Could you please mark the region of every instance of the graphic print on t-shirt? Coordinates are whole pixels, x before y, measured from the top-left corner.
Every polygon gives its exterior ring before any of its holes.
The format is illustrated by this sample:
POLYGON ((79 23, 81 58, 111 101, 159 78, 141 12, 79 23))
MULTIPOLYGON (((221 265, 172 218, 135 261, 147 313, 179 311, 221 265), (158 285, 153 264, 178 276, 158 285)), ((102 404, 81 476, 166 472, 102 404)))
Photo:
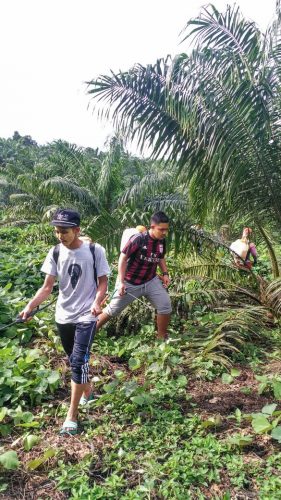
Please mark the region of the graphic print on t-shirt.
POLYGON ((80 265, 78 264, 71 264, 68 268, 68 275, 69 273, 71 280, 70 278, 71 285, 73 289, 77 286, 79 279, 80 278, 82 274, 82 270, 80 265))

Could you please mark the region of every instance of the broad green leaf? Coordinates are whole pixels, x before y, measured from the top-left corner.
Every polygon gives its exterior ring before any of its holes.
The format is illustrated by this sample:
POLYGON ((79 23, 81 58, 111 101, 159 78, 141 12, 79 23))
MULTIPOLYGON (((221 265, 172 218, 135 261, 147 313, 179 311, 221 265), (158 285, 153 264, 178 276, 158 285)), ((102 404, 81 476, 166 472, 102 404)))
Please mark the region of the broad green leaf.
POLYGON ((265 405, 262 409, 262 413, 265 414, 272 416, 277 406, 277 404, 268 404, 270 405, 265 405))
POLYGON ((30 451, 34 445, 35 446, 40 440, 40 437, 35 435, 34 435, 30 434, 32 435, 27 435, 24 440, 24 447, 25 451, 30 451))
POLYGON ((51 448, 47 449, 44 453, 44 457, 46 460, 54 456, 58 453, 58 450, 53 448, 51 448))
POLYGON ((135 396, 131 397, 131 400, 135 403, 139 405, 141 405, 145 404, 145 398, 141 395, 137 395, 139 396, 135 396))
POLYGON ((232 368, 230 373, 232 377, 236 377, 240 376, 241 372, 241 371, 235 368, 232 368))
POLYGON ((271 429, 272 427, 266 416, 261 415, 257 415, 259 416, 254 417, 252 421, 252 426, 255 431, 255 432, 259 434, 264 433, 271 429))
POLYGON ((134 358, 130 358, 129 361, 129 368, 132 370, 136 370, 140 368, 141 364, 139 359, 134 358))
POLYGON ((211 427, 219 426, 220 425, 222 421, 221 422, 221 418, 218 414, 217 416, 211 417, 210 417, 202 422, 202 427, 206 428, 211 427))
POLYGON ((43 456, 39 457, 36 459, 32 460, 27 463, 27 468, 30 470, 34 470, 41 466, 43 464, 50 458, 54 456, 58 453, 58 450, 57 450, 53 448, 49 448, 44 452, 43 456))
POLYGON ((233 378, 230 374, 226 373, 223 373, 221 379, 223 384, 231 384, 233 382, 233 378))
POLYGON ((0 455, 0 462, 4 468, 10 470, 14 470, 18 468, 20 461, 19 463, 18 457, 16 452, 12 450, 10 450, 0 455))
POLYGON ((232 445, 243 447, 247 446, 253 442, 253 437, 248 435, 237 435, 229 438, 227 442, 232 445))
POLYGON ((119 384, 119 381, 117 380, 113 380, 113 381, 109 383, 104 385, 104 390, 109 394, 111 394, 115 392, 116 388, 119 384))
POLYGON ((40 457, 42 458, 37 458, 26 463, 28 464, 26 465, 29 470, 34 470, 36 469, 43 464, 45 460, 44 457, 40 457))
POLYGON ((150 404, 152 401, 152 399, 150 395, 145 393, 143 394, 131 397, 131 401, 132 401, 137 404, 141 406, 144 405, 150 404))
POLYGON ((272 438, 277 440, 280 444, 281 442, 281 426, 277 426, 276 428, 272 430, 271 435, 272 438))
POLYGON ((53 384, 57 382, 60 378, 60 375, 58 371, 52 371, 50 375, 47 378, 47 380, 49 384, 53 384))
POLYGON ((180 375, 176 380, 177 385, 180 387, 184 387, 186 386, 188 381, 186 376, 184 375, 180 375))
POLYGON ((274 396, 277 400, 281 400, 281 382, 279 381, 274 381, 273 380, 272 385, 274 396))
POLYGON ((4 288, 2 289, 6 291, 7 291, 11 289, 13 285, 13 283, 12 282, 8 282, 4 288))
POLYGON ((32 349, 27 352, 27 355, 25 359, 25 362, 29 364, 30 363, 31 363, 35 360, 39 358, 40 358, 41 354, 42 354, 41 350, 37 349, 32 349))
POLYGON ((35 428, 40 426, 40 422, 36 421, 31 421, 33 422, 29 422, 16 424, 17 427, 30 428, 35 428))
POLYGON ((8 408, 4 407, 0 409, 0 422, 2 422, 8 412, 8 408))

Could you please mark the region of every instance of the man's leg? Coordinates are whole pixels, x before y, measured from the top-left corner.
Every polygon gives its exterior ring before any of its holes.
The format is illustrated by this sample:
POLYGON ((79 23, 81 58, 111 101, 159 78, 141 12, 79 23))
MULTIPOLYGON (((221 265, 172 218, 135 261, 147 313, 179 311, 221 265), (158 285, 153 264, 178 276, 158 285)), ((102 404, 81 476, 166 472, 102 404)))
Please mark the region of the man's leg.
POLYGON ((106 312, 102 312, 98 317, 97 325, 96 327, 96 331, 97 331, 112 318, 106 312))
POLYGON ((97 324, 97 331, 112 318, 118 316, 128 305, 134 301, 134 299, 140 297, 140 286, 135 286, 126 284, 126 289, 128 289, 128 293, 125 293, 125 295, 120 296, 117 289, 114 295, 108 305, 99 316, 97 324))
POLYGON ((167 330, 170 320, 170 314, 157 314, 157 338, 160 339, 166 339, 168 338, 168 334, 167 330))
POLYGON ((67 414, 66 421, 70 421, 75 422, 77 421, 78 408, 80 400, 83 394, 87 397, 89 396, 91 391, 91 387, 90 383, 81 384, 75 383, 72 379, 71 382, 71 400, 69 409, 67 414))
POLYGON ((74 341, 76 326, 74 323, 62 324, 56 323, 58 331, 62 344, 64 350, 68 357, 70 357, 72 353, 74 344, 74 341))
MULTIPOLYGON (((61 340, 64 350, 68 356, 69 360, 73 352, 74 342, 76 330, 76 324, 58 324, 57 322, 57 327, 61 340)), ((91 393, 91 385, 92 384, 88 383, 83 385, 85 385, 85 387, 83 393, 86 398, 88 398, 91 393)), ((71 395, 73 391, 71 389, 71 395)))
POLYGON ((90 350, 94 335, 96 323, 92 322, 90 323, 77 323, 76 328, 74 342, 73 351, 70 357, 70 361, 72 370, 71 391, 71 403, 67 414, 66 421, 77 422, 78 407, 80 399, 83 393, 87 398, 92 390, 89 381, 89 364, 90 350))
POLYGON ((156 277, 148 283, 147 282, 145 295, 150 301, 157 310, 157 338, 162 339, 168 338, 168 334, 167 329, 169 324, 171 311, 171 301, 167 291, 163 286, 161 280, 156 277))

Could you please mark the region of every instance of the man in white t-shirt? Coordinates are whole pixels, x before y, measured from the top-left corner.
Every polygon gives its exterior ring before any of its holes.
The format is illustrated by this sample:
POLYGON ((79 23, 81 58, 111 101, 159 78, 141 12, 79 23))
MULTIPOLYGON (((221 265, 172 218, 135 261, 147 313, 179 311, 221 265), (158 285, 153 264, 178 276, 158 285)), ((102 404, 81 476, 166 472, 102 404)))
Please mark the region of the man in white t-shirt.
POLYGON ((109 272, 109 267, 106 258, 104 248, 98 244, 92 245, 88 242, 79 239, 80 227, 80 215, 74 210, 66 209, 57 211, 51 223, 55 228, 55 233, 60 242, 57 246, 50 249, 41 269, 46 275, 43 285, 19 315, 26 321, 32 310, 41 304, 51 294, 56 278, 59 282, 59 294, 56 308, 55 319, 64 349, 69 358, 72 373, 71 382, 71 401, 67 416, 60 434, 77 434, 77 418, 79 401, 86 403, 91 395, 91 386, 89 382, 89 364, 90 350, 96 328, 97 317, 102 312, 101 305, 107 290, 107 276, 109 272))

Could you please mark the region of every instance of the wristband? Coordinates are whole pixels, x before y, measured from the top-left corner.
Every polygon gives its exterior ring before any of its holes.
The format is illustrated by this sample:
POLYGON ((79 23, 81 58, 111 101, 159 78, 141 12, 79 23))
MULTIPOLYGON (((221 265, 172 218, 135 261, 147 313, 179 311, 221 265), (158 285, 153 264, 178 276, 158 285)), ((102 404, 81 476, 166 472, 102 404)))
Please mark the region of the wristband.
POLYGON ((162 272, 162 276, 169 276, 168 272, 162 272))

